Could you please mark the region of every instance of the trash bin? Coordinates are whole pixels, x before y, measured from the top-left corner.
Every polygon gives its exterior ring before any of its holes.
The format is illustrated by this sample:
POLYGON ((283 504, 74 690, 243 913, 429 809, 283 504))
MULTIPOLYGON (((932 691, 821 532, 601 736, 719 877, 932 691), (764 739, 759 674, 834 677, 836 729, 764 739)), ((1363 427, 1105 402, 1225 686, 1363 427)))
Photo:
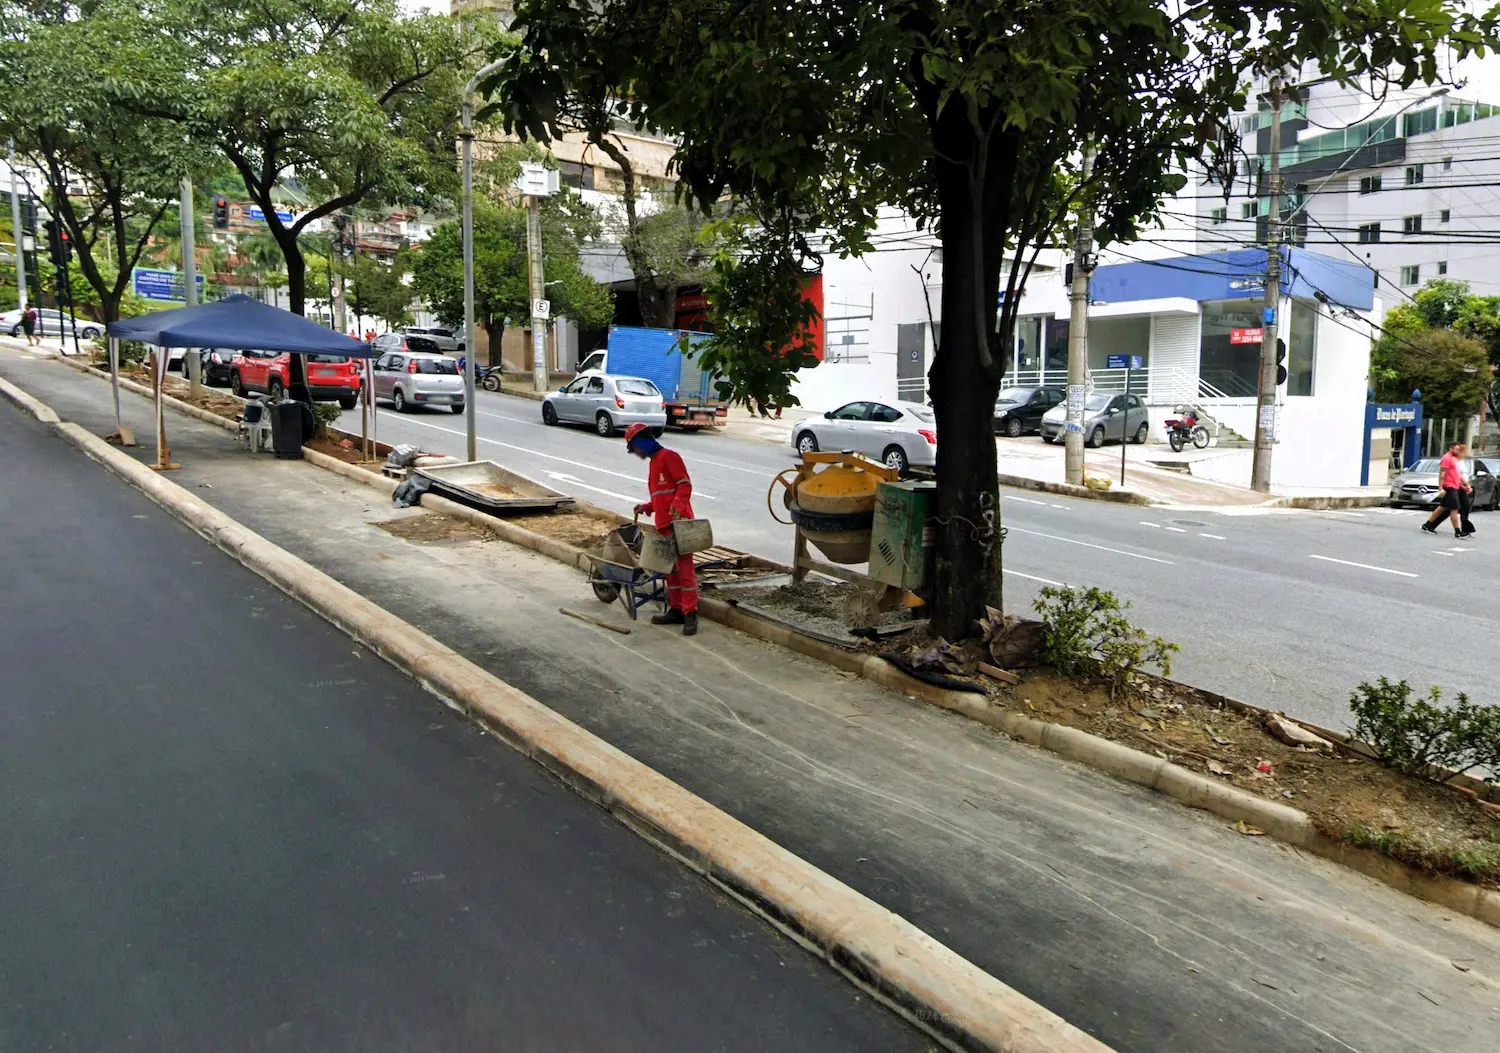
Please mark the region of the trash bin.
POLYGON ((272 447, 276 457, 280 459, 303 459, 302 445, 315 429, 315 419, 309 406, 301 402, 290 400, 267 404, 265 409, 270 414, 272 447))

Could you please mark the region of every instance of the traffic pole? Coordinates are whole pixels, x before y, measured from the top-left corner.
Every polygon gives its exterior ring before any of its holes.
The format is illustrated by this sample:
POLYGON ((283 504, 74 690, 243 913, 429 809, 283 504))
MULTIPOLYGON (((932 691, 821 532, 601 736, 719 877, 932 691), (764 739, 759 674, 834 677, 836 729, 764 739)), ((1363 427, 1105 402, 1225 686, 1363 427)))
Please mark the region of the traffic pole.
POLYGON ((472 198, 473 194, 472 131, 472 96, 481 80, 500 68, 506 60, 498 60, 488 64, 475 73, 464 86, 460 105, 462 168, 462 237, 464 284, 464 306, 465 362, 464 377, 466 408, 466 443, 467 461, 477 461, 476 347, 474 337, 474 278, 472 198))
MULTIPOLYGON (((1088 349, 1087 318, 1088 292, 1093 240, 1093 220, 1090 188, 1084 186, 1074 244, 1072 281, 1069 296, 1071 304, 1068 349, 1068 371, 1066 429, 1064 437, 1065 451, 1065 480, 1072 485, 1082 485, 1084 473, 1084 437, 1082 433, 1085 404, 1088 349)), ((1091 139, 1085 146, 1081 179, 1086 185, 1092 174, 1095 150, 1091 139)))
POLYGON ((14 256, 16 268, 18 292, 18 307, 23 313, 28 305, 25 241, 13 142, 9 144, 8 161, 10 172, 10 188, 14 241, 14 256))
POLYGON ((540 393, 548 390, 550 383, 550 373, 547 360, 546 343, 547 314, 545 307, 545 287, 541 238, 541 200, 539 196, 533 195, 528 198, 527 229, 528 257, 532 306, 531 325, 533 356, 533 378, 534 390, 540 393))
POLYGON ((1277 370, 1276 351, 1280 301, 1280 147, 1282 84, 1279 74, 1272 76, 1270 83, 1271 109, 1271 125, 1269 166, 1266 273, 1255 435, 1250 489, 1262 493, 1269 492, 1276 412, 1277 370))
MULTIPOLYGON (((193 209, 193 187, 190 179, 183 178, 180 185, 180 224, 182 248, 182 270, 184 281, 184 300, 186 307, 196 306, 196 273, 195 240, 193 209)), ((190 388, 190 398, 197 399, 201 393, 201 359, 195 348, 185 348, 184 352, 190 388)))

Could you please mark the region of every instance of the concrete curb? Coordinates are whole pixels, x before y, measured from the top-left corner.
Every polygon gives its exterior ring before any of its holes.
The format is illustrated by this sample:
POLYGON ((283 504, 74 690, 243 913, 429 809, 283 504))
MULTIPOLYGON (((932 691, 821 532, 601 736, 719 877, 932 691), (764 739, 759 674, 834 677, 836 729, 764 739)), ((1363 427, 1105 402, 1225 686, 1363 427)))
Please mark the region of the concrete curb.
POLYGON ((1273 499, 1265 503, 1264 507, 1314 510, 1331 510, 1366 507, 1385 507, 1388 503, 1388 498, 1384 495, 1350 496, 1326 496, 1309 495, 1305 496, 1286 496, 1273 499))
POLYGON ((0 378, 0 395, 43 423, 55 425, 59 423, 59 419, 53 410, 7 380, 0 378))
MULTIPOLYGON (((1190 806, 1265 830, 1267 835, 1360 872, 1408 894, 1438 904, 1500 928, 1500 893, 1458 879, 1426 873, 1375 851, 1345 844, 1319 833, 1306 812, 1265 799, 1125 745, 1064 725, 1044 722, 998 706, 979 694, 946 690, 911 677, 877 656, 844 650, 746 612, 725 601, 704 596, 699 609, 709 619, 854 674, 902 694, 951 711, 997 729, 1011 737, 1164 794, 1190 806)), ((586 571, 589 564, 583 550, 432 494, 422 497, 422 507, 484 527, 506 541, 586 571)), ((395 482, 314 450, 303 449, 307 461, 390 494, 395 482)), ((1200 692, 1240 711, 1262 713, 1268 711, 1224 697, 1200 692)), ((603 519, 621 520, 610 512, 590 508, 603 519)))
MULTIPOLYGON (((481 668, 309 564, 274 545, 74 423, 54 423, 58 433, 231 556, 325 618, 445 700, 492 727, 508 744, 548 769, 577 792, 712 881, 824 959, 829 965, 952 1049, 1006 1053, 1109 1053, 1108 1047, 986 973, 916 927, 481 668)), ((27 411, 51 410, 28 396, 27 411)))
POLYGON ((1023 476, 1000 474, 998 478, 999 485, 1015 488, 1080 498, 1097 500, 1141 506, 1150 506, 1156 504, 1153 500, 1143 495, 1129 491, 1118 491, 1114 490, 1096 491, 1084 486, 1042 481, 1023 476))

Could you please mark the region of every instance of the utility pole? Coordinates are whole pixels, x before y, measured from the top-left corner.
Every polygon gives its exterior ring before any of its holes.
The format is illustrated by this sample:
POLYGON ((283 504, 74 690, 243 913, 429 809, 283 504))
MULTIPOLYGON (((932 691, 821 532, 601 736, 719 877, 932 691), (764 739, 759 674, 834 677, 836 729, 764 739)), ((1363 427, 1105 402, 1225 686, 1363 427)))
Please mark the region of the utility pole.
POLYGON ((1065 479, 1071 485, 1082 485, 1084 472, 1084 444, 1083 427, 1088 351, 1087 317, 1089 278, 1092 270, 1093 228, 1092 191, 1087 185, 1092 174, 1095 149, 1091 138, 1085 145, 1082 170, 1083 189, 1081 194, 1079 218, 1075 235, 1071 286, 1069 296, 1071 306, 1068 347, 1067 424, 1065 434, 1065 479))
MULTIPOLYGON (((196 306, 196 268, 193 203, 193 187, 190 179, 182 178, 180 186, 180 225, 182 248, 182 271, 184 282, 184 300, 186 307, 196 306)), ((201 393, 201 359, 196 348, 186 348, 184 352, 190 387, 190 398, 198 398, 201 393)))
POLYGON ((1271 124, 1269 151, 1269 210, 1267 218, 1267 257, 1255 436, 1250 489, 1263 493, 1269 492, 1276 409, 1277 375, 1276 355, 1280 300, 1280 214, 1281 179, 1279 163, 1281 129, 1282 83, 1279 73, 1270 78, 1271 124))
POLYGON ((533 380, 535 392, 546 392, 551 384, 546 351, 546 334, 549 311, 546 306, 541 235, 541 197, 531 194, 527 200, 527 231, 528 267, 530 276, 531 318, 531 329, 533 353, 533 380))
POLYGON ((16 268, 18 291, 18 307, 23 313, 27 306, 27 269, 21 205, 19 196, 14 147, 12 142, 9 146, 8 161, 10 172, 10 190, 14 240, 14 256, 16 268))
MULTIPOLYGON (((472 147, 474 136, 472 129, 472 96, 480 81, 500 68, 506 60, 498 60, 488 64, 473 75, 464 87, 460 104, 462 168, 462 237, 464 284, 465 386, 467 458, 470 463, 477 460, 476 347, 474 337, 474 282, 472 201, 473 193, 472 147)), ((491 355, 493 359, 495 350, 492 346, 491 355)))
MULTIPOLYGON (((336 329, 342 333, 348 333, 346 274, 344 249, 346 237, 346 217, 340 213, 335 213, 331 220, 334 230, 329 259, 329 280, 331 305, 336 329), (335 259, 338 264, 338 280, 335 292, 334 279, 335 259)), ((363 331, 355 335, 363 340, 363 331)))

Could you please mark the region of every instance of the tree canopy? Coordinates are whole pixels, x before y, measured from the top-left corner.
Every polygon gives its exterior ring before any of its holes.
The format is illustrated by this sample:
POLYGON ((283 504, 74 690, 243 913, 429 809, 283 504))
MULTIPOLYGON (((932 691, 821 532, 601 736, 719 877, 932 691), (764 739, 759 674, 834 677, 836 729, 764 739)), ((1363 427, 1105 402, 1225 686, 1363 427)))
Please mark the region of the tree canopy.
POLYGON ((1378 399, 1391 402, 1407 402, 1413 390, 1421 390, 1426 416, 1436 419, 1471 416, 1487 398, 1492 414, 1499 410, 1492 377, 1500 362, 1500 297, 1472 295, 1468 283, 1442 279, 1428 282, 1408 304, 1395 305, 1385 318, 1383 336, 1375 343, 1371 360, 1371 380, 1378 399))
POLYGON ((1184 179, 1182 165, 1205 156, 1220 164, 1230 145, 1226 118, 1245 103, 1249 74, 1310 66, 1343 80, 1378 71, 1403 84, 1436 80, 1450 44, 1461 54, 1494 39, 1493 19, 1471 16, 1459 0, 1366 0, 1341 5, 1289 0, 1210 0, 1172 7, 1139 0, 823 0, 748 0, 728 6, 715 0, 520 0, 516 25, 523 47, 486 85, 506 126, 540 139, 561 133, 573 98, 612 97, 637 125, 660 127, 676 138, 679 169, 693 199, 704 207, 731 193, 760 221, 739 303, 762 303, 771 325, 722 326, 713 344, 728 388, 742 400, 801 363, 783 354, 807 319, 794 273, 817 267, 821 252, 868 253, 878 207, 892 204, 935 226, 942 245, 942 344, 928 378, 939 429, 934 627, 945 636, 963 635, 1000 595, 1000 532, 991 410, 1009 358, 1019 290, 1040 247, 1052 243, 1082 189, 1098 202, 1101 241, 1131 240, 1184 179), (1087 141, 1096 145, 1098 160, 1089 187, 1081 186, 1077 162, 1087 141))

